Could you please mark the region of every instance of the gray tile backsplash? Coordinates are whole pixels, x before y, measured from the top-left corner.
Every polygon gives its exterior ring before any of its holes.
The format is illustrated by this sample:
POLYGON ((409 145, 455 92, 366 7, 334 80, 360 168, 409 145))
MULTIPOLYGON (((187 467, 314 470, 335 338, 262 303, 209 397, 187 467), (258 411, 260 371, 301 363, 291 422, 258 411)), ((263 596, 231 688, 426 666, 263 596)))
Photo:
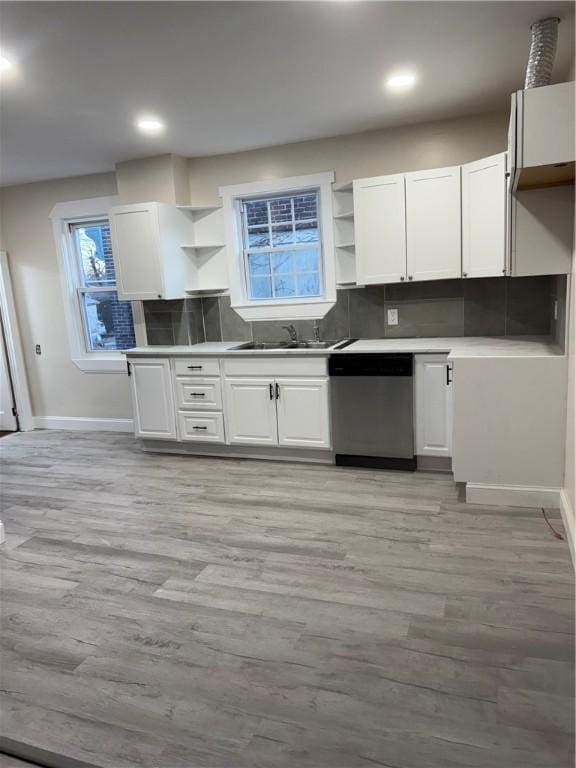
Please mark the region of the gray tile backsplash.
MULTIPOLYGON (((402 337, 553 335, 560 341, 564 334, 563 314, 565 310, 566 280, 564 276, 539 276, 518 278, 488 278, 435 281, 344 289, 337 291, 337 303, 320 322, 320 331, 322 339, 402 337), (387 309, 398 309, 398 326, 387 325, 387 309), (558 300, 559 320, 553 320, 553 301, 558 300)), ((229 296, 173 301, 156 301, 144 302, 149 344, 191 344, 203 341, 283 340, 289 338, 283 327, 288 321, 247 323, 231 308, 229 296)), ((311 338, 313 334, 313 321, 293 320, 301 338, 311 338)))

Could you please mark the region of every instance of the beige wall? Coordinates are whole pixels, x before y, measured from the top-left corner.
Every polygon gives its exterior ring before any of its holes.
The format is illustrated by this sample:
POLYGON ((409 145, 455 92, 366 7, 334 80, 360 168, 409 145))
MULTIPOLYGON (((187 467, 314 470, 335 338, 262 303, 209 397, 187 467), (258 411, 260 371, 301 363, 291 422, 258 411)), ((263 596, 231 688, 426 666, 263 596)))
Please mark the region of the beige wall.
POLYGON ((186 205, 189 201, 187 170, 187 159, 173 154, 166 154, 147 158, 128 161, 116 164, 116 182, 121 202, 126 204, 152 201, 186 205))
POLYGON ((507 144, 508 114, 504 113, 492 113, 482 115, 304 142, 218 156, 195 158, 189 160, 191 204, 218 203, 218 186, 272 178, 334 170, 337 182, 346 182, 356 178, 460 164, 503 151, 507 144))
POLYGON ((63 309, 63 297, 52 229, 49 217, 52 208, 58 202, 116 194, 115 174, 109 173, 9 187, 0 191, 0 216, 4 247, 9 255, 15 300, 31 394, 33 415, 37 417, 131 418, 128 382, 126 375, 83 373, 72 363, 63 309), (34 350, 36 343, 41 345, 43 355, 37 356, 34 350))

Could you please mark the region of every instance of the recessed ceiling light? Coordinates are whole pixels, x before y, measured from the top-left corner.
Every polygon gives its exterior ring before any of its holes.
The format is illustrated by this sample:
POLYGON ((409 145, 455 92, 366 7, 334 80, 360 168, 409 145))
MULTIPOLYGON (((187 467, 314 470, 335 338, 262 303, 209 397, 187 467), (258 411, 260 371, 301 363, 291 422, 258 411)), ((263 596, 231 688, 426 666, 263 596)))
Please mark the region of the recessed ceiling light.
POLYGON ((0 72, 3 72, 8 70, 12 68, 13 66, 12 62, 3 56, 0 55, 0 72))
POLYGON ((136 121, 136 127, 143 133, 150 135, 157 135, 161 133, 165 130, 165 125, 159 118, 148 116, 140 118, 136 121))
POLYGON ((398 73, 390 76, 386 81, 387 87, 394 90, 398 90, 407 89, 413 86, 416 82, 416 78, 414 74, 408 73, 398 73))

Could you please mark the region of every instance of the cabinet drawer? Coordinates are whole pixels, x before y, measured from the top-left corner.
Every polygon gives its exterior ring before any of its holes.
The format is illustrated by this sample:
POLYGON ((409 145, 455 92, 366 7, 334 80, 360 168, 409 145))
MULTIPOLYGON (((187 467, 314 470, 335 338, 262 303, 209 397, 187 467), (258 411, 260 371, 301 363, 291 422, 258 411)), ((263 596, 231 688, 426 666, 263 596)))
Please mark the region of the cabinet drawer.
POLYGON ((184 358, 174 360, 174 368, 176 376, 220 376, 220 370, 219 359, 207 358, 184 358))
POLYGON ((215 377, 214 378, 192 377, 177 377, 175 380, 175 392, 177 409, 208 410, 222 410, 222 396, 220 379, 215 377))
POLYGON ((195 441, 219 443, 224 443, 224 429, 223 416, 221 413, 201 412, 192 412, 178 411, 178 427, 179 439, 183 441, 195 441))

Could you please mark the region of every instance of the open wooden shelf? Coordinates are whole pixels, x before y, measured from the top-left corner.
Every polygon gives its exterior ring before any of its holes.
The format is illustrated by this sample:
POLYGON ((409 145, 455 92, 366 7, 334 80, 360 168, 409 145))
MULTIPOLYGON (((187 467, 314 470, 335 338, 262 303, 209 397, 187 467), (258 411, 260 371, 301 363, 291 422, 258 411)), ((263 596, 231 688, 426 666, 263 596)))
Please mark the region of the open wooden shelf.
POLYGON ((184 205, 175 206, 180 210, 185 211, 192 213, 207 213, 222 209, 222 205, 212 206, 198 206, 184 205))
POLYGON ((335 214, 333 218, 336 219, 353 219, 354 217, 354 211, 352 210, 350 211, 343 212, 341 213, 335 214))
POLYGON ((215 243, 213 244, 184 244, 180 247, 187 249, 196 250, 218 250, 224 248, 226 244, 220 243, 215 243))
POLYGON ((222 293, 228 291, 230 287, 224 287, 218 286, 220 287, 212 287, 190 288, 186 289, 184 293, 191 294, 222 293))
POLYGON ((338 183, 333 185, 333 191, 338 192, 353 192, 353 182, 347 182, 345 183, 338 183))
POLYGON ((355 243, 353 242, 347 242, 345 243, 336 243, 335 246, 336 248, 347 249, 354 249, 355 247, 355 243))
POLYGON ((520 170, 517 186, 517 190, 525 190, 567 185, 574 184, 575 178, 575 162, 564 163, 526 168, 520 170))

